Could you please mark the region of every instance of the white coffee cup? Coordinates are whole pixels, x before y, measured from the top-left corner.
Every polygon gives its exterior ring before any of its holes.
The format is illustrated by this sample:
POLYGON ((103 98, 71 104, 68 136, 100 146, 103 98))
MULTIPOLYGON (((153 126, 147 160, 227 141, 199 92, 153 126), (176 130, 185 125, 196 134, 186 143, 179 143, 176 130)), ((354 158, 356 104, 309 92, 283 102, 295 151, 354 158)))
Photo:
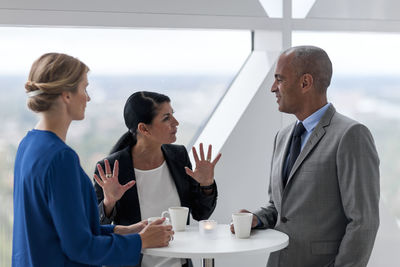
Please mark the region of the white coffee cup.
MULTIPOLYGON (((149 224, 159 219, 161 219, 164 217, 149 217, 147 220, 148 224, 149 224)), ((163 223, 163 225, 169 225, 170 223, 169 224, 169 220, 167 217, 163 223)))
POLYGON ((162 212, 162 217, 165 217, 170 219, 172 226, 174 231, 185 231, 188 216, 189 208, 185 207, 171 207, 166 211, 162 212))
POLYGON ((233 212, 232 217, 235 233, 236 238, 249 238, 250 236, 251 226, 253 217, 253 213, 234 213, 233 212))

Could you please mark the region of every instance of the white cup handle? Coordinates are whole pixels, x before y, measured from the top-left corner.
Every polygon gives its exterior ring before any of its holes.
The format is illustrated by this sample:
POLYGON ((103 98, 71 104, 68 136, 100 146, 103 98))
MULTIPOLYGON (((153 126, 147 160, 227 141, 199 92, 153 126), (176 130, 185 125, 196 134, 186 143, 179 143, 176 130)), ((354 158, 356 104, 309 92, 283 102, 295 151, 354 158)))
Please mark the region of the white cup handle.
POLYGON ((170 215, 168 211, 164 211, 161 213, 161 217, 164 217, 169 219, 170 220, 171 219, 170 215))

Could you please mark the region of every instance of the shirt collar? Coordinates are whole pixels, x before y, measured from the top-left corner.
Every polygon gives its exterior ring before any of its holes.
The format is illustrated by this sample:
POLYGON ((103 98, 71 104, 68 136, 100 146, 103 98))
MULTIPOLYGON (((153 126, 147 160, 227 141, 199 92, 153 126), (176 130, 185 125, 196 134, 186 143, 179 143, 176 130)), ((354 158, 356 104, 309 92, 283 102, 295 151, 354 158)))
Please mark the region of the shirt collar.
MULTIPOLYGON (((325 112, 331 104, 329 103, 328 103, 322 107, 318 110, 312 114, 303 121, 302 122, 307 132, 311 132, 317 125, 324 114, 325 112)), ((297 121, 297 123, 301 122, 302 121, 297 121)))

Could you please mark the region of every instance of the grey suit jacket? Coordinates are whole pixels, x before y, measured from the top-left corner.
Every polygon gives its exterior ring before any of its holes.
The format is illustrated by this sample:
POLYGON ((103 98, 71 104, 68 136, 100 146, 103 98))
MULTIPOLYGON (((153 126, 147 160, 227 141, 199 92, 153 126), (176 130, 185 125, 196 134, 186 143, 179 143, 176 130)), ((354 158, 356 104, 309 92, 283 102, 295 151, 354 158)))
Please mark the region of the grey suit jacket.
POLYGON ((289 140, 295 125, 294 124, 278 132, 275 138, 273 155, 271 165, 270 184, 269 189, 270 201, 266 206, 255 212, 263 224, 260 228, 274 228, 289 235, 289 244, 287 248, 271 254, 268 263, 269 267, 317 267, 322 266, 359 267, 367 265, 374 242, 379 223, 379 209, 378 205, 380 192, 379 179, 379 160, 372 135, 365 126, 336 112, 332 104, 325 113, 311 135, 300 154, 289 175, 287 186, 283 190, 282 179, 283 166, 289 147, 289 140))

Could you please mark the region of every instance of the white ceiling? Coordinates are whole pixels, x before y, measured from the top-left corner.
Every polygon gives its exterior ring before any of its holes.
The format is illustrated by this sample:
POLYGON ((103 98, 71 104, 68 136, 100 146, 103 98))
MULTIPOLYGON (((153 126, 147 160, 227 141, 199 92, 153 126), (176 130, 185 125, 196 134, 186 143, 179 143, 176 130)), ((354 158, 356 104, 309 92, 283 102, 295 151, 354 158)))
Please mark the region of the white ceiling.
POLYGON ((84 11, 101 12, 112 12, 162 14, 173 14, 221 16, 266 17, 266 14, 258 0, 168 0, 112 0, 71 0, 67 1, 39 0, 34 1, 28 0, 0 0, 0 9, 46 10, 84 11))
POLYGON ((66 1, 44 0, 0 0, 0 25, 67 26, 112 27, 143 27, 166 28, 204 28, 237 29, 254 29, 269 26, 268 17, 258 0, 137 0, 70 0, 66 1))
POLYGON ((389 20, 400 20, 400 0, 317 0, 307 16, 309 18, 331 18, 354 19, 366 19, 389 20))
MULTIPOLYGON (((398 32, 400 28, 400 0, 293 0, 293 15, 298 10, 303 18, 311 6, 311 9, 305 18, 292 20, 285 18, 269 18, 258 0, 101 0, 68 0, 64 1, 56 0, 0 0, 0 25, 25 26, 66 26, 89 27, 172 28, 229 29, 262 30, 287 31, 291 29, 300 30, 332 30, 393 31, 398 32)), ((264 4, 280 2, 285 3, 289 0, 260 0, 264 4)), ((275 10, 266 8, 268 13, 275 10)))

